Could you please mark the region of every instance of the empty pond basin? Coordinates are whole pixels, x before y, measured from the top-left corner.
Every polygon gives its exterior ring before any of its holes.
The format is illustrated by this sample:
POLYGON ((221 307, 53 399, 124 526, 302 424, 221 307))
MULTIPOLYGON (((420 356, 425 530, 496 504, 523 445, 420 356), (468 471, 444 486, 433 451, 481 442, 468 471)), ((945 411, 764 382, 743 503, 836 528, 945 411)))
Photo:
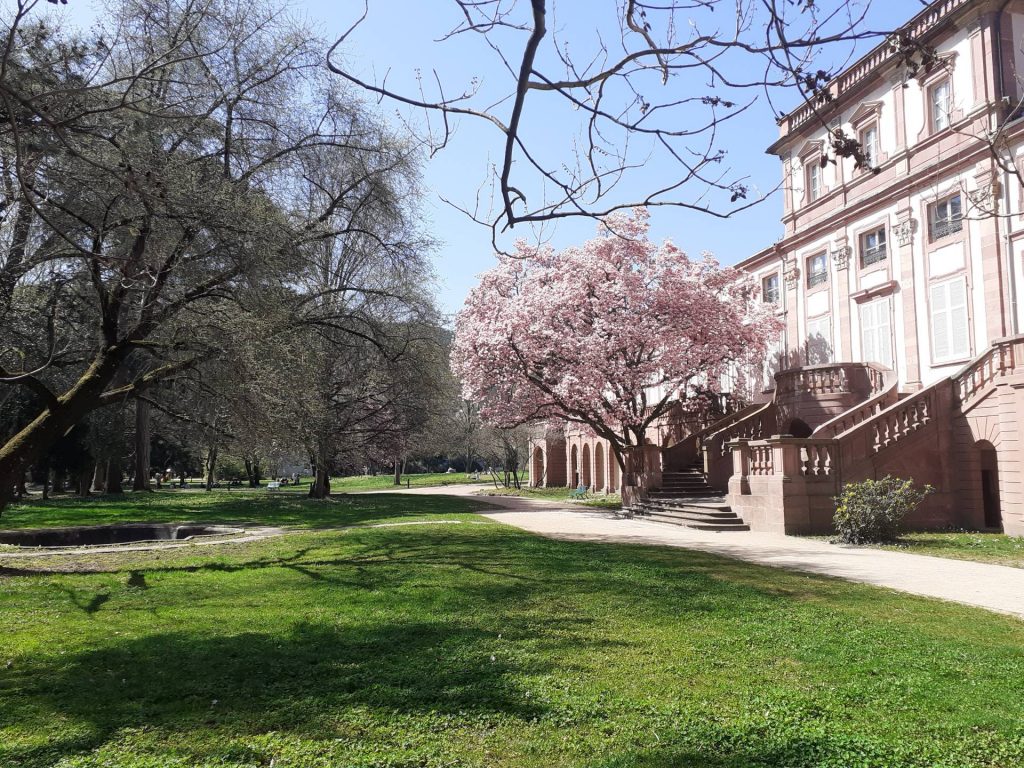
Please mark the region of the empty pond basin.
POLYGON ((174 523, 162 524, 138 523, 54 528, 0 531, 0 544, 28 547, 70 547, 117 544, 137 542, 184 540, 201 536, 224 536, 244 533, 243 529, 214 525, 204 525, 188 523, 174 523))

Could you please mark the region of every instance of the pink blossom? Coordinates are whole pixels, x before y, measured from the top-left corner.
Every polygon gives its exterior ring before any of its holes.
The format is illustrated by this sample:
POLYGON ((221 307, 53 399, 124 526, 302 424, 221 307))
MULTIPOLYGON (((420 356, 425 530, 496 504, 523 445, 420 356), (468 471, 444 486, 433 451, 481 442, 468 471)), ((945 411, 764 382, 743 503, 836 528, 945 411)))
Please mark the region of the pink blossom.
POLYGON ((648 240, 647 212, 640 210, 607 218, 594 239, 563 251, 517 243, 517 252, 482 275, 457 317, 451 363, 463 386, 463 396, 480 404, 482 416, 497 426, 511 426, 547 417, 585 424, 611 442, 618 455, 625 446, 642 444, 646 427, 676 401, 692 404, 698 388, 717 392, 723 375, 736 361, 762 355, 780 328, 769 306, 757 301, 756 289, 748 277, 731 268, 723 268, 708 254, 694 261, 668 240, 659 246, 648 240))

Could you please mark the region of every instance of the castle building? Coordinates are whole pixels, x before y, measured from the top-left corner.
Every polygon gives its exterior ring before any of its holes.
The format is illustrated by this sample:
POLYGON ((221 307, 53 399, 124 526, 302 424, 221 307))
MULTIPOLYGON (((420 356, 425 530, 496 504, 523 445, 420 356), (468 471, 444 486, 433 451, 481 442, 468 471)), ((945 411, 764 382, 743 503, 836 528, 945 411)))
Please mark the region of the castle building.
POLYGON ((910 51, 890 42, 877 46, 828 84, 828 97, 804 104, 779 120, 779 137, 767 150, 782 160, 784 237, 740 264, 761 285, 761 300, 775 305, 786 329, 767 364, 764 402, 757 403, 661 447, 660 467, 650 468, 637 512, 700 522, 727 520, 726 524, 784 533, 828 532, 837 491, 847 482, 893 475, 936 487, 909 524, 923 528, 955 526, 1024 535, 1024 467, 1020 445, 1024 424, 1024 200, 1024 0, 936 0, 905 24, 900 32, 935 52, 910 51), (858 139, 861 157, 835 150, 839 135, 858 139))

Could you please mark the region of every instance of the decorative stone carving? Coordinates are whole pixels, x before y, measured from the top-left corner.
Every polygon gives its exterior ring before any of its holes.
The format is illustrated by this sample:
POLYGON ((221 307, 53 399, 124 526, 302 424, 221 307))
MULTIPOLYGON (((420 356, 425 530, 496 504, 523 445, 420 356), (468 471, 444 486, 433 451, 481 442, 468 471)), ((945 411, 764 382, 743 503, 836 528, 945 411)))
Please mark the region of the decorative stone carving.
POLYGON ((836 267, 841 270, 847 268, 852 254, 852 248, 848 245, 837 246, 832 252, 831 255, 832 260, 836 267))
POLYGON ((893 234, 901 246, 905 246, 910 244, 915 230, 915 222, 912 218, 898 223, 893 226, 893 234))
POLYGON ((791 261, 786 264, 784 272, 784 279, 787 286, 791 288, 796 286, 798 284, 800 276, 800 271, 795 261, 791 261))
POLYGON ((991 202, 993 195, 993 186, 990 182, 989 184, 979 185, 976 189, 968 191, 967 195, 971 203, 978 208, 986 209, 990 207, 991 202))

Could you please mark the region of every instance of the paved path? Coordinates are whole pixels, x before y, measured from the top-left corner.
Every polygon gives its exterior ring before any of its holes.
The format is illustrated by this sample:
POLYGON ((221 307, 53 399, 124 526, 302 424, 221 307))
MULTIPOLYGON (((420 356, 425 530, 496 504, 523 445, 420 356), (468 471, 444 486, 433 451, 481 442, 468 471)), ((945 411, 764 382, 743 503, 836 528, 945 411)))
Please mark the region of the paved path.
MULTIPOLYGON (((568 540, 609 542, 681 547, 726 556, 759 564, 802 571, 866 583, 914 594, 962 603, 1024 618, 1024 569, 867 548, 837 546, 821 540, 748 532, 712 532, 647 521, 619 518, 610 513, 579 507, 567 510, 564 504, 540 500, 494 496, 485 499, 501 510, 485 514, 488 518, 548 537, 568 540)), ((441 488, 412 489, 411 494, 471 495, 479 486, 448 486, 441 488)))

